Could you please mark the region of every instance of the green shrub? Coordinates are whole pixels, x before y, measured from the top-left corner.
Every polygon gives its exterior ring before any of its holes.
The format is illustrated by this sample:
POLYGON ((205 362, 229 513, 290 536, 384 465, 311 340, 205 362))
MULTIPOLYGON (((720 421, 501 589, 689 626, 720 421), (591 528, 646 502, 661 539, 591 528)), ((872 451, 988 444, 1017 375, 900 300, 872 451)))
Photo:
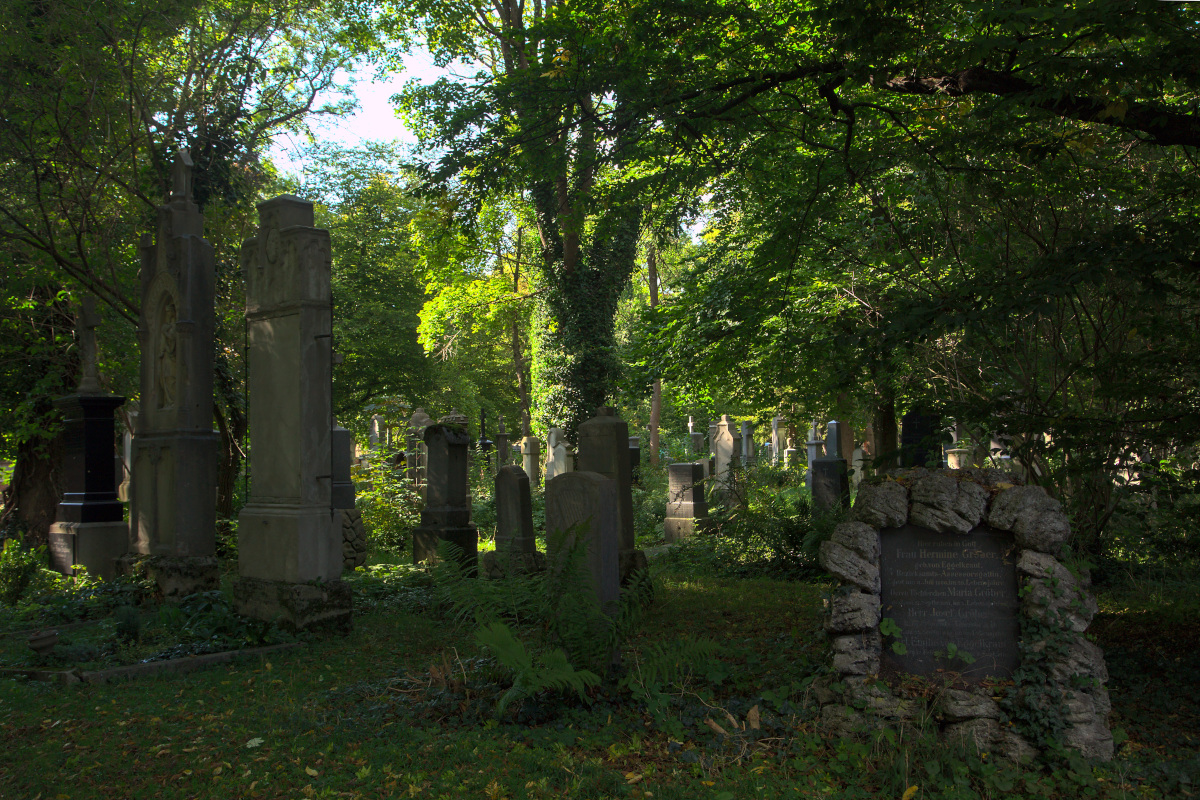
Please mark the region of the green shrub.
POLYGON ((361 513, 368 541, 375 549, 398 556, 406 552, 411 531, 419 522, 423 501, 416 487, 404 477, 402 471, 391 467, 391 458, 384 451, 376 451, 366 467, 355 468, 356 506, 361 513))
POLYGON ((34 549, 25 548, 17 539, 5 539, 0 554, 0 602, 10 605, 16 605, 38 581, 39 575, 46 563, 46 555, 44 546, 34 549))

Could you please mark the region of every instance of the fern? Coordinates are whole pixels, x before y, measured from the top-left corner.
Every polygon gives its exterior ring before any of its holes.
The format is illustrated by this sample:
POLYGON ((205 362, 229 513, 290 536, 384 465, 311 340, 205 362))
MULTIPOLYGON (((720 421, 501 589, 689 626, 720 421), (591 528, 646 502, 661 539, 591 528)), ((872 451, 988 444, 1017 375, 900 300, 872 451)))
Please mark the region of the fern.
POLYGON ((497 704, 497 717, 501 716, 511 703, 545 690, 561 691, 571 689, 582 699, 586 699, 587 688, 600 684, 599 676, 588 670, 577 670, 570 663, 565 652, 560 649, 555 649, 544 654, 537 663, 525 645, 515 637, 507 625, 501 622, 492 622, 481 627, 475 634, 476 640, 494 655, 498 662, 514 673, 513 685, 502 695, 497 704))
POLYGON ((652 645, 644 650, 641 659, 637 660, 619 684, 647 702, 653 699, 667 686, 686 683, 696 671, 704 669, 712 662, 719 648, 718 642, 705 638, 699 639, 683 638, 669 643, 652 645))

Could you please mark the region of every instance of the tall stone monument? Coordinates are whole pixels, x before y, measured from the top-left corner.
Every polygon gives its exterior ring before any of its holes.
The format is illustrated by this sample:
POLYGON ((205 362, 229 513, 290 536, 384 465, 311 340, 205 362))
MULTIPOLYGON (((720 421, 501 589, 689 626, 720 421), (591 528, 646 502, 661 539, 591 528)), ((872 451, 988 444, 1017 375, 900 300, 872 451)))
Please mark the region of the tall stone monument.
POLYGON ((62 474, 64 494, 49 532, 50 566, 65 575, 73 574, 73 565, 81 565, 92 575, 107 578, 115 576, 117 559, 129 549, 129 529, 124 520, 124 506, 117 497, 114 412, 126 399, 102 392, 98 374, 95 329, 100 321, 93 296, 84 298, 77 320, 77 335, 81 353, 81 379, 74 394, 55 399, 54 403, 63 415, 64 456, 62 474))
POLYGON ((250 496, 239 517, 239 576, 233 590, 239 614, 276 621, 290 628, 330 627, 345 630, 351 625, 351 591, 340 579, 343 566, 342 537, 332 514, 332 437, 331 255, 328 231, 315 228, 312 203, 284 194, 258 205, 260 222, 256 237, 245 241, 240 255, 246 286, 248 338, 249 428, 252 440, 250 496))
POLYGON ((426 504, 421 513, 421 525, 413 530, 413 563, 437 561, 439 542, 446 541, 458 547, 464 574, 473 576, 477 573, 478 557, 478 535, 476 527, 470 520, 471 508, 468 482, 470 437, 465 415, 453 411, 437 423, 424 428, 424 439, 427 450, 426 504))
POLYGON ((778 466, 787 447, 787 427, 785 418, 778 415, 772 418, 771 425, 771 436, 772 466, 778 466))
POLYGON ((221 435, 213 430, 214 286, 214 258, 212 246, 203 237, 204 218, 192 200, 192 163, 185 150, 176 155, 173 187, 167 203, 158 209, 157 236, 144 235, 141 244, 141 309, 138 334, 142 352, 140 382, 141 404, 132 444, 133 471, 130 521, 131 555, 147 557, 148 570, 165 596, 180 596, 218 588, 219 576, 215 548, 215 501, 221 435))
POLYGON ((703 464, 696 462, 670 464, 668 468, 668 494, 664 527, 664 536, 668 542, 676 542, 689 537, 702 530, 708 519, 707 504, 704 493, 704 473, 703 464))
POLYGON ((593 472, 616 481, 617 491, 617 516, 620 535, 620 571, 622 584, 629 582, 638 572, 646 569, 646 554, 636 548, 633 520, 631 464, 628 449, 629 436, 627 423, 619 418, 611 407, 603 406, 597 409, 597 415, 579 425, 577 467, 578 471, 593 472))
POLYGON ((755 445, 753 437, 754 431, 754 425, 749 421, 742 421, 740 424, 741 448, 741 463, 745 466, 749 467, 755 462, 756 458, 755 445))

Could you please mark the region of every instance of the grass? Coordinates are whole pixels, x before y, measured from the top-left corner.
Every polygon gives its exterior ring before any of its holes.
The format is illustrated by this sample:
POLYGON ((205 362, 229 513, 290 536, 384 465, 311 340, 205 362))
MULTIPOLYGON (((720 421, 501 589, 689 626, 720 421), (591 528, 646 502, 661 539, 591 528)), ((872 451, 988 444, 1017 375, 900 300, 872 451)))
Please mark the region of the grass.
POLYGON ((362 588, 354 632, 345 638, 312 638, 302 648, 182 676, 166 676, 104 686, 57 687, 15 680, 0 680, 0 798, 552 798, 877 798, 1175 798, 1191 796, 1200 773, 1200 716, 1190 690, 1200 677, 1195 593, 1182 586, 1150 593, 1122 585, 1105 592, 1094 632, 1109 654, 1114 721, 1129 736, 1115 762, 1104 766, 1067 759, 1026 766, 1001 764, 910 733, 882 732, 868 742, 830 740, 818 733, 809 685, 828 659, 820 624, 823 584, 708 575, 694 563, 664 560, 656 567, 657 597, 623 655, 627 674, 637 676, 660 650, 680 641, 712 640, 716 657, 658 687, 632 680, 633 688, 603 687, 588 705, 567 697, 535 697, 497 721, 491 712, 501 676, 472 641, 472 627, 455 627, 432 611, 420 587, 395 590, 380 582, 362 588))

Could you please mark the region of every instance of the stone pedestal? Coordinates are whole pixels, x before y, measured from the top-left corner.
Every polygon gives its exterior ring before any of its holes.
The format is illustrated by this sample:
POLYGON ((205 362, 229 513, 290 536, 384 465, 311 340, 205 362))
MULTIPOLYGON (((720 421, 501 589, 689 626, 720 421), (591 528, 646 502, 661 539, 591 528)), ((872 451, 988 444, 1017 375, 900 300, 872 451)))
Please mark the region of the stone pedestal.
POLYGON ((669 485, 664 528, 664 534, 667 542, 676 542, 703 530, 708 520, 707 504, 704 493, 704 466, 700 463, 676 463, 668 466, 669 485))
POLYGON ((973 450, 969 448, 953 448, 946 450, 946 456, 948 468, 953 469, 965 469, 973 466, 972 459, 973 450))
POLYGON ((217 588, 219 580, 215 557, 215 501, 221 436, 213 430, 214 284, 214 251, 203 235, 204 219, 191 197, 191 162, 182 151, 176 159, 173 189, 167 203, 159 207, 156 236, 144 235, 141 244, 141 310, 138 333, 142 354, 140 378, 141 404, 132 441, 132 472, 130 527, 132 553, 156 560, 152 573, 163 595, 184 595, 217 588))
POLYGON ((636 548, 633 520, 631 463, 628 451, 628 424, 616 416, 610 407, 599 407, 596 415, 579 426, 577 467, 579 471, 593 472, 616 481, 617 491, 617 508, 622 584, 628 583, 636 572, 645 569, 645 554, 636 548))
POLYGON ((438 546, 441 541, 450 542, 461 551, 461 564, 465 575, 476 575, 478 562, 478 536, 476 526, 470 522, 470 504, 468 477, 470 435, 467 431, 465 415, 450 414, 438 423, 425 428, 424 439, 427 451, 426 505, 421 514, 421 525, 413 531, 413 563, 434 562, 438 557, 438 546))
POLYGON ((107 578, 113 577, 116 570, 115 559, 128 551, 128 527, 124 520, 124 507, 117 496, 115 460, 115 410, 125 401, 123 397, 101 394, 76 394, 56 399, 55 406, 62 412, 64 420, 62 438, 64 445, 62 476, 65 492, 57 510, 57 519, 48 532, 52 566, 64 574, 73 574, 72 566, 77 564, 86 568, 89 574, 107 578))
POLYGON ((343 566, 342 538, 332 516, 330 247, 328 232, 313 227, 313 204, 285 194, 259 205, 260 223, 257 237, 243 244, 242 263, 246 284, 248 336, 249 429, 252 437, 250 498, 239 516, 239 582, 235 589, 238 612, 263 619, 282 618, 295 627, 328 626, 349 628, 351 611, 350 592, 338 585, 343 566))

